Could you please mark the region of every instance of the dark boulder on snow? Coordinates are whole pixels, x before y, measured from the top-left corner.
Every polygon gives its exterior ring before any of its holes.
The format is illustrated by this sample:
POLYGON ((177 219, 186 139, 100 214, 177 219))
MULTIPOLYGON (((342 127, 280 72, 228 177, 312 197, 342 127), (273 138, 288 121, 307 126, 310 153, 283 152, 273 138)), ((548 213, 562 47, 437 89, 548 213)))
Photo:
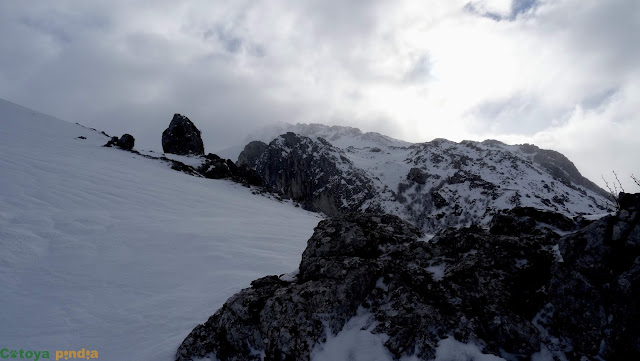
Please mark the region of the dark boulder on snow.
POLYGON ((239 155, 236 164, 238 166, 246 166, 250 168, 254 168, 257 161, 267 148, 269 146, 265 143, 260 141, 252 141, 245 146, 243 150, 239 155))
POLYGON ((263 184, 262 179, 255 170, 247 167, 246 165, 238 166, 230 159, 223 159, 215 154, 209 153, 202 164, 197 169, 200 174, 207 178, 214 179, 221 179, 228 178, 240 183, 247 185, 260 186, 263 184))
POLYGON ((200 130, 185 116, 178 114, 174 114, 173 118, 168 128, 162 133, 162 142, 163 152, 168 153, 182 155, 187 155, 191 154, 196 155, 204 155, 204 147, 200 130))
POLYGON ((135 143, 135 139, 132 135, 128 134, 125 134, 119 138, 115 137, 113 137, 103 146, 108 147, 116 146, 124 150, 128 150, 129 151, 133 149, 135 143))
POLYGON ((411 168, 407 176, 407 180, 418 183, 419 184, 425 184, 427 180, 428 176, 423 170, 413 167, 415 168, 411 168))
MULTIPOLYGON (((580 360, 607 360, 640 359, 640 215, 637 201, 614 216, 608 216, 563 237, 553 232, 508 234, 492 234, 478 227, 446 230, 427 242, 419 241, 419 230, 394 216, 369 214, 348 215, 319 222, 304 251, 297 279, 270 276, 254 281, 251 287, 233 296, 205 323, 196 327, 177 350, 176 360, 183 361, 214 355, 220 360, 308 360, 312 351, 327 338, 326 332, 338 333, 357 312, 367 312, 375 323, 371 333, 386 335, 384 345, 396 359, 411 354, 422 360, 433 360, 438 342, 448 337, 478 345, 484 353, 499 355, 510 360, 529 360, 537 351, 557 359, 580 360)), ((548 216, 526 213, 534 230, 549 224, 548 216)), ((524 216, 514 214, 512 224, 524 216)))
POLYGON ((125 150, 129 150, 133 149, 135 143, 135 139, 132 135, 128 134, 124 134, 119 140, 117 145, 121 148, 125 150))
POLYGON ((221 179, 231 177, 233 173, 228 164, 230 163, 214 154, 209 153, 206 160, 202 164, 198 169, 198 172, 207 178, 214 179, 221 179))

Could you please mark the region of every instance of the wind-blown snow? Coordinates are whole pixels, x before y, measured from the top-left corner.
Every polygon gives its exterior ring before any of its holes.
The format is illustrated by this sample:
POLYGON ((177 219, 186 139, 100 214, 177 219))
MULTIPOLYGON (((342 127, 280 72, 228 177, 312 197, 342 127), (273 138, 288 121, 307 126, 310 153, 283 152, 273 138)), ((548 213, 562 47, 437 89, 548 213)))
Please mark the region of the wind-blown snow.
POLYGON ((264 197, 252 195, 249 189, 230 182, 193 177, 170 169, 166 164, 114 148, 101 148, 108 138, 92 130, 56 119, 0 100, 0 337, 3 347, 30 350, 98 349, 100 360, 173 360, 176 349, 192 328, 215 312, 229 297, 263 275, 288 273, 297 268, 301 254, 319 219, 317 215, 264 197))
POLYGON ((384 346, 388 336, 381 334, 374 334, 370 332, 376 325, 372 314, 361 308, 355 316, 348 321, 341 331, 334 335, 328 330, 327 340, 322 344, 316 346, 311 356, 311 361, 336 361, 340 360, 361 361, 391 361, 393 358, 391 354, 384 346))

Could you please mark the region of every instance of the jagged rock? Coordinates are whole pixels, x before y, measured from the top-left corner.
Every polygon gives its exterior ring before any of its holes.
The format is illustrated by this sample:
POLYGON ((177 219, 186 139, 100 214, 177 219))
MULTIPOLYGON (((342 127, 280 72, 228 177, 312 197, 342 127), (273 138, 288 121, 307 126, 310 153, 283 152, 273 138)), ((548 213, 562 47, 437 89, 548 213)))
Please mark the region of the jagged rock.
POLYGON ((124 150, 128 150, 129 151, 133 149, 135 142, 135 138, 129 134, 125 134, 118 139, 117 137, 113 137, 103 146, 108 147, 116 146, 124 150))
POLYGON ((185 116, 175 113, 168 128, 162 133, 162 142, 163 152, 168 153, 182 155, 194 154, 195 155, 204 155, 204 147, 200 130, 185 116))
MULTIPOLYGON (((499 355, 510 360, 530 360, 534 352, 545 351, 557 359, 580 360, 628 360, 640 358, 640 219, 637 199, 615 216, 606 217, 562 238, 555 233, 492 234, 478 227, 446 230, 427 242, 418 241, 419 230, 393 215, 357 214, 320 221, 303 254, 298 276, 294 280, 270 276, 254 281, 251 287, 233 296, 205 323, 196 327, 177 350, 176 359, 182 361, 214 355, 220 360, 308 360, 313 348, 327 338, 326 329, 335 335, 358 310, 370 313, 377 324, 371 332, 385 334, 385 345, 395 358, 412 355, 422 360, 433 360, 438 341, 450 336, 461 342, 474 342, 486 353, 499 355)), ((509 224, 516 224, 525 216, 536 225, 527 229, 539 229, 538 219, 546 224, 557 221, 563 226, 572 222, 523 209, 501 216, 514 218, 509 224)))
POLYGON ((303 208, 310 210, 323 212, 328 215, 338 215, 364 209, 377 210, 375 203, 370 202, 375 193, 371 180, 360 170, 355 167, 342 150, 333 146, 323 138, 310 139, 290 132, 280 136, 272 141, 256 162, 255 169, 270 189, 302 204, 303 208))
POLYGON ((259 141, 252 141, 245 146, 243 150, 239 155, 236 164, 238 167, 245 166, 249 168, 254 168, 258 159, 264 152, 268 146, 266 143, 259 141))
POLYGON ((515 207, 515 208, 501 211, 493 217, 490 223, 490 233, 494 234, 511 235, 516 236, 522 234, 544 234, 548 232, 568 232, 578 229, 578 222, 570 219, 558 213, 540 210, 530 207, 515 207))
POLYGON ((421 169, 417 168, 413 167, 415 168, 411 168, 407 176, 407 180, 415 182, 419 184, 426 184, 427 179, 428 175, 423 171, 421 169))
POLYGON ((216 179, 220 179, 230 177, 233 175, 232 171, 229 166, 227 160, 222 159, 216 155, 209 153, 206 160, 202 164, 197 171, 207 178, 216 179))
POLYGON ((215 154, 210 153, 205 157, 205 161, 198 167, 198 172, 206 178, 217 179, 230 178, 240 183, 248 185, 260 186, 263 184, 262 179, 255 170, 247 167, 246 165, 238 166, 229 159, 223 159, 215 154))
POLYGON ((614 216, 608 216, 560 240, 559 247, 563 262, 555 264, 552 271, 553 276, 548 288, 550 308, 546 313, 552 313, 545 325, 550 335, 558 337, 559 342, 555 347, 565 350, 570 359, 578 360, 582 355, 607 360, 623 360, 640 359, 640 215, 638 211, 640 207, 640 194, 625 194, 624 207, 614 216))

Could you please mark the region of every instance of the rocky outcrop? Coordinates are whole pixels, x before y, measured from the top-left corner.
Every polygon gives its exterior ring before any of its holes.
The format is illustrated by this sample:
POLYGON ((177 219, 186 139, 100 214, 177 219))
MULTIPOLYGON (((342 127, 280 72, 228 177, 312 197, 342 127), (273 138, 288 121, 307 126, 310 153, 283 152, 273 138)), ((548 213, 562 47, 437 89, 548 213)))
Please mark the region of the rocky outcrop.
POLYGON ((410 181, 415 182, 422 185, 426 184, 426 183, 428 176, 424 171, 418 168, 411 168, 408 174, 407 175, 407 180, 410 181))
POLYGON ((128 134, 125 134, 118 139, 117 137, 113 137, 103 146, 108 147, 116 146, 124 150, 131 151, 133 148, 135 143, 135 139, 132 135, 128 134))
MULTIPOLYGON (((308 360, 313 349, 325 340, 328 332, 336 335, 357 312, 368 311, 376 322, 369 332, 386 335, 384 345, 395 358, 412 355, 422 360, 433 360, 438 342, 448 336, 462 342, 473 342, 484 351, 511 360, 529 360, 535 354, 570 360, 628 360, 640 358, 640 219, 638 199, 626 197, 628 206, 614 216, 607 216, 563 237, 554 232, 528 233, 488 231, 475 227, 443 231, 428 242, 420 241, 418 230, 395 216, 368 214, 349 215, 320 222, 306 247, 296 279, 269 276, 254 281, 251 287, 235 295, 205 323, 196 327, 177 350, 176 360, 183 361, 214 355, 220 360, 308 360)), ((565 226, 565 220, 522 210, 511 214, 513 225, 527 217, 535 223, 533 231, 553 223, 555 227, 565 226)))
POLYGON ((254 168, 257 161, 267 148, 269 146, 265 143, 260 141, 252 141, 245 146, 243 150, 239 155, 236 164, 238 167, 245 166, 249 168, 254 168))
POLYGON ((515 208, 501 211, 493 217, 490 223, 490 233, 494 234, 511 235, 516 236, 522 234, 541 235, 553 232, 561 234, 576 230, 580 223, 561 214, 537 209, 530 207, 515 207, 515 208))
POLYGON ((200 174, 207 178, 214 179, 220 179, 229 178, 237 182, 248 185, 259 186, 263 185, 262 178, 258 175, 256 171, 246 166, 247 165, 238 166, 229 159, 223 159, 215 154, 209 153, 203 163, 197 169, 200 174))
POLYGON ((552 270, 553 276, 547 288, 549 294, 548 302, 539 315, 540 324, 551 337, 555 337, 559 342, 548 347, 558 350, 564 350, 571 360, 579 360, 583 355, 590 359, 619 360, 640 359, 640 194, 629 194, 621 193, 620 198, 625 200, 623 208, 614 216, 609 216, 561 239, 559 243, 559 249, 563 262, 555 264, 552 270))
POLYGON ((347 158, 342 150, 333 146, 322 138, 313 139, 297 135, 293 133, 286 133, 272 141, 256 162, 255 169, 262 178, 269 189, 295 201, 300 202, 305 209, 324 212, 325 214, 333 216, 366 209, 376 209, 376 204, 371 201, 375 194, 374 188, 370 179, 347 158))
POLYGON ((163 152, 180 155, 187 155, 191 154, 196 155, 204 155, 204 147, 200 130, 185 116, 178 114, 174 114, 173 118, 168 128, 162 133, 162 142, 163 152))

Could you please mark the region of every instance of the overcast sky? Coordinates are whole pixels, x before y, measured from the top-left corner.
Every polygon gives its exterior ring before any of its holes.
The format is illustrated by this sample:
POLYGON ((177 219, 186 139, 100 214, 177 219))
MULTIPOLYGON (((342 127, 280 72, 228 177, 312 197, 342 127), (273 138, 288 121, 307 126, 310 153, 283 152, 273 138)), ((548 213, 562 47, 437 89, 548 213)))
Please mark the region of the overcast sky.
POLYGON ((632 190, 629 174, 640 175, 640 0, 438 0, 196 1, 153 0, 57 1, 0 1, 0 97, 60 118, 92 126, 116 135, 128 132, 137 138, 137 148, 161 150, 160 137, 175 112, 189 116, 202 131, 207 152, 243 143, 248 133, 275 122, 336 124, 353 126, 413 142, 422 142, 437 138, 483 140, 491 137, 509 143, 532 143, 567 155, 583 174, 602 186, 601 175, 616 170, 627 189, 632 190))

